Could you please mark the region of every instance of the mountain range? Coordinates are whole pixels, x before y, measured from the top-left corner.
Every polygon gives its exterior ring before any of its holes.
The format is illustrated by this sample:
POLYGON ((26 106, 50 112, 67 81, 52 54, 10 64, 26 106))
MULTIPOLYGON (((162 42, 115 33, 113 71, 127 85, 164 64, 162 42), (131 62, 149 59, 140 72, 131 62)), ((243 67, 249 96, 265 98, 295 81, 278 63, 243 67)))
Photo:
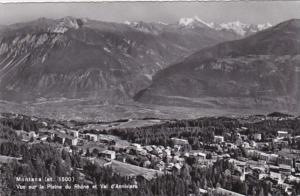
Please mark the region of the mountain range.
POLYGON ((242 38, 271 27, 272 26, 269 22, 264 24, 246 24, 239 21, 236 21, 224 23, 219 23, 207 22, 202 20, 197 16, 193 16, 195 17, 187 18, 181 18, 177 21, 179 22, 169 24, 162 22, 151 23, 139 22, 129 22, 127 21, 123 23, 129 25, 138 30, 145 32, 157 34, 164 30, 168 29, 172 29, 177 31, 180 29, 185 29, 183 30, 190 29, 202 29, 204 28, 214 30, 221 32, 232 32, 232 33, 237 35, 237 38, 242 38))
POLYGON ((300 41, 300 20, 294 19, 279 24, 271 28, 259 32, 243 39, 226 42, 202 49, 193 54, 182 61, 174 64, 156 74, 150 87, 145 89, 136 95, 135 99, 142 102, 169 105, 184 105, 193 106, 197 105, 205 107, 272 107, 273 109, 284 108, 294 109, 298 103, 299 93, 300 41))
POLYGON ((268 107, 293 108, 296 103, 298 90, 299 38, 299 20, 289 20, 274 26, 267 24, 252 25, 242 23, 238 21, 218 24, 205 22, 197 17, 180 19, 177 23, 169 24, 161 22, 130 22, 118 23, 98 21, 84 18, 65 17, 60 19, 52 19, 42 18, 29 22, 0 26, 0 99, 5 100, 23 102, 36 102, 59 99, 92 99, 105 103, 122 103, 133 99, 139 102, 148 104, 212 108, 219 107, 268 107))
POLYGON ((158 23, 140 23, 136 26, 126 24, 106 22, 68 17, 56 20, 44 18, 29 22, 10 25, 0 28, 0 98, 8 100, 32 100, 62 97, 71 98, 95 98, 105 101, 120 101, 130 98, 137 92, 150 84, 153 76, 156 72, 165 68, 170 64, 174 63, 200 49, 225 41, 236 39, 239 35, 228 31, 219 31, 209 28, 184 29, 175 25, 168 26, 158 23), (144 29, 152 29, 150 32, 144 29))

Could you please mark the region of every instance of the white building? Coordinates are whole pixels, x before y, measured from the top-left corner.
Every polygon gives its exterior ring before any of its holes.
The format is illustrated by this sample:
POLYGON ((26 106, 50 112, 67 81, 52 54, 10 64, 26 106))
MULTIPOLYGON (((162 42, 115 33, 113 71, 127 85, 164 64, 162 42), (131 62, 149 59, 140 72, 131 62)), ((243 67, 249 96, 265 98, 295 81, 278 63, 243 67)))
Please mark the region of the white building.
POLYGON ((173 140, 174 145, 188 145, 189 144, 188 140, 177 138, 171 138, 172 142, 173 140))
POLYGON ((92 134, 88 133, 87 135, 86 133, 86 137, 91 141, 92 141, 96 142, 98 139, 97 135, 96 134, 92 134))
POLYGON ((219 143, 225 142, 224 141, 224 137, 222 136, 214 136, 214 142, 219 143))
POLYGON ((277 132, 278 138, 287 138, 288 136, 288 132, 286 131, 279 131, 277 132))
POLYGON ((79 136, 79 131, 76 131, 74 130, 69 133, 74 137, 78 138, 79 136))
POLYGON ((105 150, 101 152, 100 155, 101 156, 112 160, 116 158, 116 154, 115 151, 107 150, 105 150))
POLYGON ((261 141, 262 137, 261 133, 255 133, 253 136, 255 141, 261 141))
POLYGON ((142 150, 142 146, 140 144, 134 143, 130 145, 132 146, 130 147, 134 147, 132 148, 137 151, 141 151, 142 150))

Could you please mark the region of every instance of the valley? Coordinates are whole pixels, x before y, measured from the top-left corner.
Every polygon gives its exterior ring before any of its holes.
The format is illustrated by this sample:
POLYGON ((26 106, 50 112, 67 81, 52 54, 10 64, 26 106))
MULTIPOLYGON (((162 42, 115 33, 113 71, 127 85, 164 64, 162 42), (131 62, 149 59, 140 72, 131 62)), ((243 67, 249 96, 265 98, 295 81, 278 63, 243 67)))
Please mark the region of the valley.
MULTIPOLYGON (((220 99, 203 98, 192 99, 175 97, 173 104, 168 105, 164 103, 164 105, 154 104, 146 104, 132 101, 121 104, 105 104, 96 100, 78 100, 66 99, 58 101, 47 101, 39 103, 18 103, 5 101, 1 101, 0 106, 0 110, 4 112, 11 112, 37 116, 68 120, 81 120, 86 121, 90 120, 111 121, 123 119, 138 118, 136 119, 149 118, 172 119, 186 119, 204 116, 220 116, 224 115, 233 116, 237 116, 249 114, 264 114, 275 110, 267 108, 260 108, 249 105, 249 100, 240 101, 240 107, 234 107, 224 104, 228 104, 228 100, 223 101, 220 99), (243 106, 246 102, 249 107, 243 106), (175 102, 178 106, 173 106, 175 102)), ((236 98, 237 99, 231 99, 232 104, 236 103, 240 99, 236 98)), ((284 108, 277 111, 288 112, 284 108)), ((158 97, 163 101, 165 97, 158 97)), ((171 99, 168 96, 168 101, 171 99)))

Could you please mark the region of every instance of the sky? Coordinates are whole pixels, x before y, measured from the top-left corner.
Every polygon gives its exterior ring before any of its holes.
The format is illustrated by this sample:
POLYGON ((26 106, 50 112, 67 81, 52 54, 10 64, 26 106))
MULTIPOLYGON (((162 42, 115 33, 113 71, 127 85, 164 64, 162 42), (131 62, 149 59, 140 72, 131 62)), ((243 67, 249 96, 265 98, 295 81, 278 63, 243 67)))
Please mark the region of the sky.
POLYGON ((155 22, 159 21, 169 23, 173 23, 184 17, 190 17, 197 16, 203 20, 209 22, 214 22, 219 23, 239 20, 240 22, 255 24, 268 22, 275 24, 293 18, 300 18, 300 1, 274 1, 236 2, 231 2, 111 2, 89 3, 22 3, 0 4, 0 24, 4 25, 9 24, 34 20, 40 17, 53 18, 61 18, 66 16, 70 16, 82 18, 87 18, 105 21, 119 22, 130 21, 136 21, 155 22))

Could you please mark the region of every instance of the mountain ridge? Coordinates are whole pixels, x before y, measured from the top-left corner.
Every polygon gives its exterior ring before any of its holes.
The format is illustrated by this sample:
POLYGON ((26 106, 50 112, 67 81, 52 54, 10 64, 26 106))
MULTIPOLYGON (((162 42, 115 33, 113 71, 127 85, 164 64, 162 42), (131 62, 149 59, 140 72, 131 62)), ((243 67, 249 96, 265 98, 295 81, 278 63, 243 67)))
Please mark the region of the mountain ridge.
POLYGON ((158 71, 199 49, 208 46, 227 40, 235 39, 236 35, 229 32, 220 32, 210 29, 184 30, 178 31, 171 28, 165 29, 158 34, 146 33, 135 29, 125 24, 105 22, 71 17, 67 17, 60 19, 52 19, 42 18, 29 22, 9 25, 0 31, 0 98, 11 100, 33 100, 41 98, 63 97, 74 98, 85 97, 89 98, 93 97, 104 101, 116 99, 118 101, 131 98, 136 92, 150 84, 153 75, 158 71))
MULTIPOLYGON (((158 25, 163 25, 160 27, 166 27, 171 26, 183 29, 205 28, 207 28, 219 31, 226 31, 234 33, 239 36, 241 37, 245 37, 255 33, 271 27, 272 25, 271 23, 267 22, 268 23, 258 24, 249 24, 243 23, 239 21, 233 21, 225 22, 221 23, 207 22, 201 19, 197 16, 193 16, 195 17, 185 18, 181 18, 175 23, 167 23, 157 22, 147 23, 153 25, 157 24, 158 25)), ((142 26, 144 22, 132 22, 126 21, 123 23, 133 27, 135 27, 142 26)), ((152 31, 147 31, 150 32, 152 31)))
MULTIPOLYGON (((244 98, 242 99, 251 98, 253 103, 249 100, 245 107, 264 106, 263 102, 270 107, 282 104, 285 107, 293 108, 297 101, 296 95, 299 90, 298 72, 296 70, 299 63, 300 46, 299 42, 300 26, 300 19, 291 19, 275 26, 240 40, 235 40, 217 44, 217 45, 205 48, 198 51, 186 58, 182 62, 172 65, 156 74, 150 86, 137 94, 134 99, 142 102, 155 104, 186 104, 190 106, 195 106, 191 100, 187 101, 179 97, 194 98, 200 98, 197 101, 207 106, 210 105, 215 108, 215 103, 228 107, 234 107, 234 103, 229 99, 244 98), (217 101, 222 97, 228 100, 217 101), (276 102, 281 99, 280 103, 276 102), (204 103, 200 99, 205 100, 204 103)), ((236 99, 236 103, 240 102, 236 99)))

